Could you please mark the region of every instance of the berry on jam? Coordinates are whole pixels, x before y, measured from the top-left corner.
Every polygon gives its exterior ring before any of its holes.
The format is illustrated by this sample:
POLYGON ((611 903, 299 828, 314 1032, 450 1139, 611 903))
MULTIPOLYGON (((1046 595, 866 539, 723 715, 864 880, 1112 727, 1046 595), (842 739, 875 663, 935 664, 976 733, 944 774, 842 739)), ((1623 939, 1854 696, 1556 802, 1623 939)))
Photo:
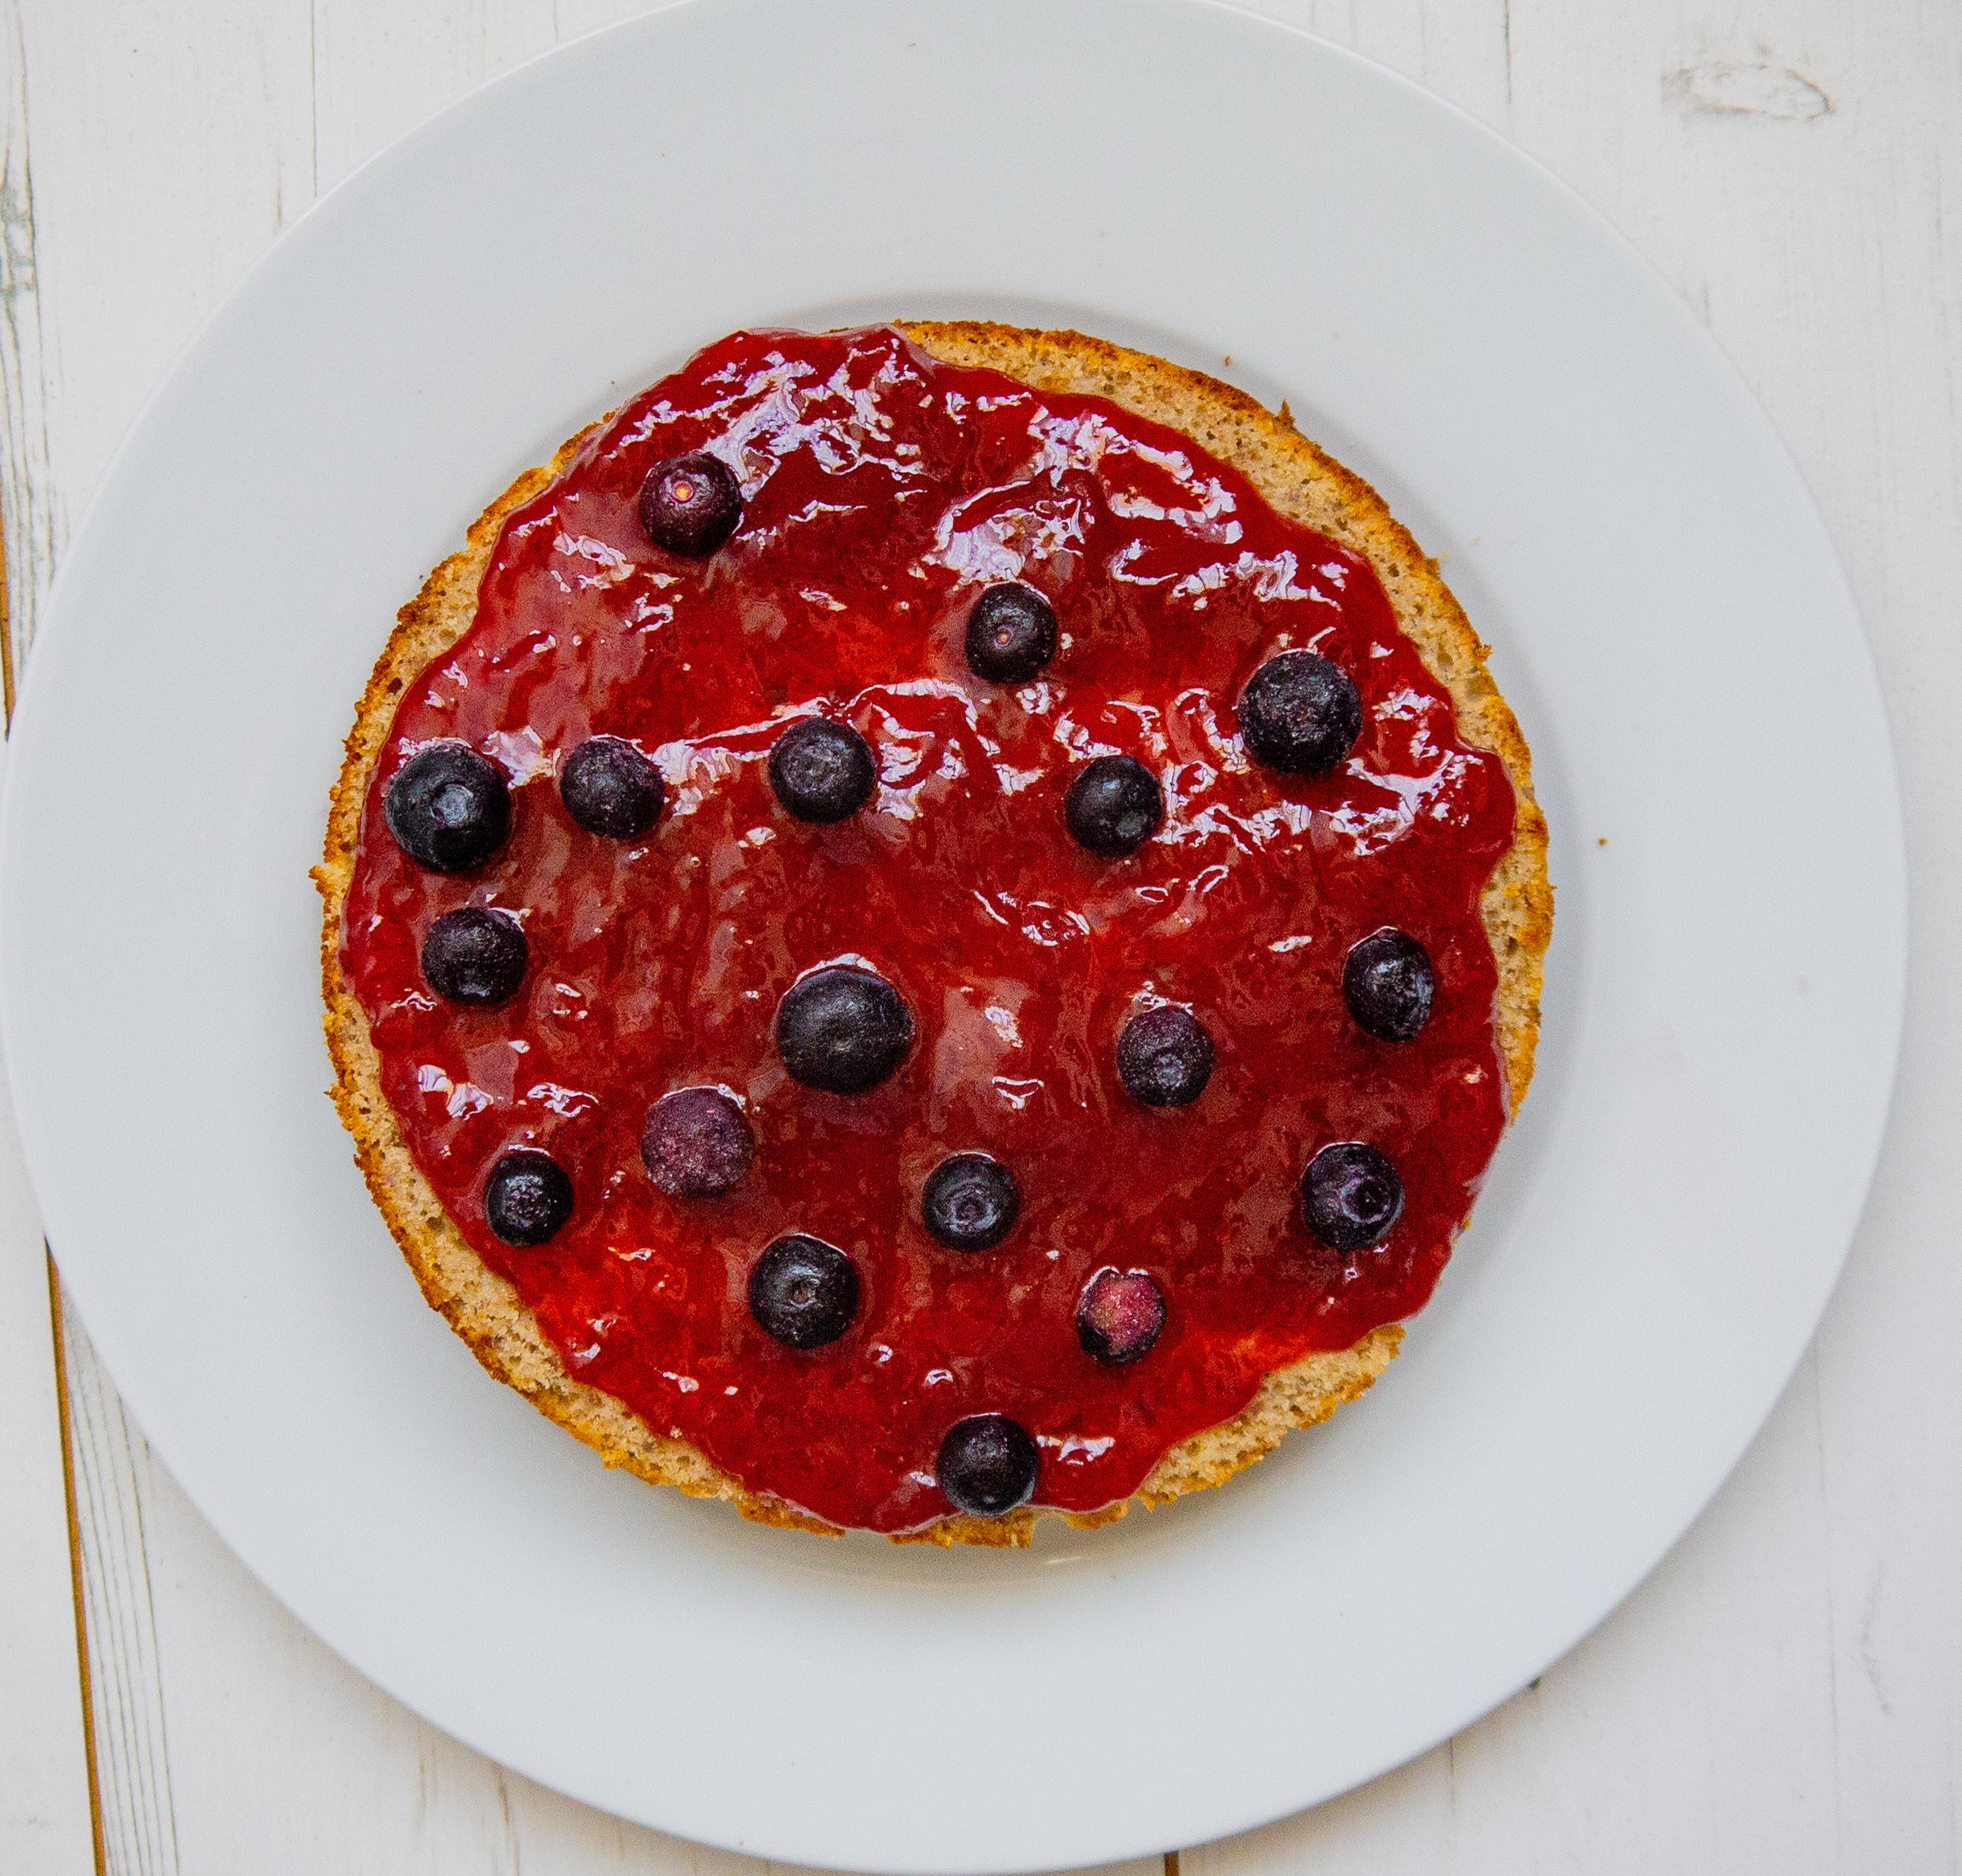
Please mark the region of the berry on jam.
POLYGON ((508 1152, 497 1161, 485 1188, 485 1215, 490 1230, 506 1243, 521 1247, 537 1246, 547 1241, 567 1222, 574 1207, 574 1190, 569 1175, 544 1150, 527 1148, 508 1152))
POLYGON ((1214 1047, 1206 1029, 1186 1009, 1168 1005, 1152 1008, 1129 1018, 1120 1032, 1115 1052, 1119 1077, 1127 1094, 1142 1105, 1165 1108, 1184 1107, 1196 1101, 1208 1083, 1214 1063, 1214 1047))
POLYGON ((746 1117, 734 1099, 714 1087, 697 1086, 672 1090, 649 1109, 640 1143, 645 1168, 655 1188, 671 1197, 694 1199, 721 1196, 733 1190, 748 1175, 754 1157, 755 1136, 746 1117))
POLYGON ((830 1344, 847 1331, 858 1311, 861 1289, 858 1272, 845 1253, 827 1242, 801 1233, 779 1238, 767 1249, 752 1270, 748 1286, 748 1305, 757 1325, 778 1341, 802 1351, 830 1344))
POLYGON ((1341 1142, 1324 1146, 1311 1160, 1301 1182, 1303 1215, 1309 1230, 1330 1248, 1343 1252, 1359 1251, 1380 1242, 1394 1227, 1404 1207, 1404 1192, 1400 1177, 1388 1158, 1375 1147, 1360 1142, 1341 1142))
POLYGON ((998 1517, 1025 1503, 1033 1495, 1039 1457, 1035 1441, 1020 1424, 1002 1414, 990 1413, 970 1416, 956 1422, 943 1438, 937 1455, 936 1478, 941 1489, 958 1511, 976 1516, 998 1517))
POLYGON ((702 451, 674 457, 655 465, 645 479, 639 497, 638 514, 642 529, 653 544, 684 558, 702 559, 713 555, 740 526, 744 512, 740 485, 732 471, 718 458, 702 451))
POLYGON ((1249 680, 1237 706, 1237 720, 1248 752, 1259 764, 1284 774, 1305 776, 1320 775, 1346 758, 1361 732, 1362 714, 1359 694, 1349 676, 1324 657, 1311 650, 1291 650, 1263 662, 1249 680))
POLYGON ((1105 1366, 1124 1366, 1143 1358, 1157 1342, 1166 1320, 1166 1305, 1161 1287, 1148 1273, 1137 1269, 1123 1272, 1107 1266, 1093 1274, 1081 1294, 1077 1315, 1078 1338, 1085 1351, 1105 1366))
POLYGON ((1131 756, 1113 756, 1097 758, 1079 770, 1065 795, 1064 817, 1069 832, 1079 845, 1100 855, 1119 856, 1129 854, 1157 829, 1164 817, 1164 797, 1158 779, 1141 763, 1131 756))
POLYGON ((979 597, 970 612, 964 636, 965 659, 975 676, 999 684, 1019 684, 1034 678, 1051 661, 1057 643, 1057 621, 1049 601, 1026 585, 1009 581, 990 586, 979 597))
POLYGON ((912 1014, 896 988, 882 976, 858 967, 839 965, 821 968, 798 980, 782 998, 775 1021, 775 1043, 784 1067, 794 1079, 810 1087, 840 1094, 862 1093, 887 1079, 903 1062, 914 1038, 912 1014))
POLYGON ((562 803, 573 820, 585 830, 605 838, 623 840, 636 838, 649 831, 659 820, 665 794, 661 775, 652 762, 623 740, 609 736, 594 736, 581 743, 566 759, 558 782, 562 803))
POLYGON ((771 785, 780 804, 798 821, 822 824, 839 822, 855 813, 870 798, 877 783, 877 767, 872 750, 865 737, 849 725, 821 718, 805 718, 795 722, 778 735, 772 746, 767 765, 771 785))
POLYGON ((928 1177, 922 1191, 922 1216, 926 1229, 939 1242, 953 1249, 976 1252, 993 1248, 1009 1235, 1019 1215, 1021 1197, 1018 1185, 1008 1168, 987 1154, 965 1152, 941 1161, 928 1177))
POLYGON ((508 781, 499 767, 460 741, 443 740, 426 745, 410 759, 389 780, 384 798, 384 820, 391 834, 401 849, 425 869, 447 873, 466 871, 484 862, 502 846, 510 831, 511 807, 508 781))
POLYGON ((1362 1029, 1381 1039, 1395 1042, 1411 1040, 1423 1029, 1430 1015, 1435 994, 1435 974, 1428 953, 1417 940, 1397 928, 1384 927, 1355 943, 1347 954, 1343 978, 1343 997, 1350 1014, 1362 1029))
POLYGON ((508 912, 495 908, 468 907, 446 912, 432 922, 421 949, 421 968, 429 987, 445 1000, 483 1008, 506 1002, 520 988, 528 964, 528 945, 518 921, 508 912))

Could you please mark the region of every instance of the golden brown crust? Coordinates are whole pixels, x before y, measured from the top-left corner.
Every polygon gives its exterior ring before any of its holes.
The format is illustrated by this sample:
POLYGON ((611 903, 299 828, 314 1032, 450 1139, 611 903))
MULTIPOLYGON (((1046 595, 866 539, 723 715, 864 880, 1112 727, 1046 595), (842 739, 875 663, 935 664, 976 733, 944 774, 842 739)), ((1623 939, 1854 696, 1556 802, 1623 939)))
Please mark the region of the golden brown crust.
MULTIPOLYGON (((1081 334, 958 322, 903 324, 900 328, 925 351, 953 363, 993 367, 1042 390, 1093 393, 1176 430, 1242 472, 1275 506, 1366 556, 1382 580, 1400 625, 1454 697, 1461 735, 1504 761, 1518 798, 1515 840, 1486 885, 1481 908, 1498 966, 1498 1027, 1514 1114, 1532 1074, 1543 961, 1552 923, 1544 820, 1532 793, 1528 752, 1515 719, 1485 669, 1487 651, 1430 561, 1371 487, 1298 434, 1285 410, 1272 414, 1231 385, 1081 334)), ((429 1302, 466 1341, 484 1367, 615 1465, 696 1496, 721 1498, 756 1522, 828 1533, 832 1529, 778 1498, 751 1492, 689 1442, 661 1437, 615 1398, 574 1379, 512 1288, 480 1261, 414 1164, 384 1094, 365 1014, 342 980, 338 957, 342 911, 354 870, 363 802, 402 690, 472 623, 478 584, 506 517, 557 476, 589 432, 581 432, 545 468, 528 470, 471 526, 464 549, 441 563, 401 613, 361 701, 331 805, 324 858, 313 874, 325 903, 321 957, 326 1037, 338 1078, 332 1094, 369 1188, 429 1302)), ((1395 1355, 1403 1331, 1393 1325, 1373 1331, 1347 1351, 1312 1355, 1268 1376, 1242 1414, 1193 1436, 1165 1454, 1132 1498, 1084 1515, 1025 1507, 1002 1518, 948 1518, 902 1541, 998 1546, 1027 1544, 1040 1515, 1089 1527, 1223 1481, 1272 1449, 1290 1429, 1316 1423, 1366 1389, 1395 1355)))

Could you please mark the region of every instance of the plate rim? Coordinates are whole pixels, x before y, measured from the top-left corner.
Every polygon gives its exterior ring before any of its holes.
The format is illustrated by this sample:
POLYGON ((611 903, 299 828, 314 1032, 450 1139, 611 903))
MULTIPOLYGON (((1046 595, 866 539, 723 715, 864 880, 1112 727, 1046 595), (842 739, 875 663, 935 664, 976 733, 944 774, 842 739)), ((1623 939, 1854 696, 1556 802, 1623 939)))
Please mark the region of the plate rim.
MULTIPOLYGON (((1380 63, 1309 30, 1227 0, 1153 0, 1160 13, 1227 17, 1314 48, 1314 55, 1362 69, 1374 82, 1391 84, 1426 109, 1446 114, 1493 150, 1512 159, 1540 188, 1548 189, 1616 251, 1680 335, 1688 336, 1725 388, 1734 409, 1778 453, 1809 521, 1816 526, 1837 579, 1838 597, 1850 622, 1863 671, 1875 702, 1884 760, 1889 814, 1881 833, 1891 889, 1885 919, 1891 945, 1881 973, 1887 979, 1892 1016, 1884 1040, 1886 1095, 1878 1104, 1863 1154, 1851 1228, 1830 1268, 1822 1273, 1816 1296, 1808 1307, 1809 1328, 1783 1368, 1782 1379, 1752 1428, 1685 1522, 1625 1571, 1625 1581, 1604 1608, 1494 1700, 1476 1699, 1453 1722, 1369 1776, 1377 1777, 1422 1753, 1495 1707, 1568 1653, 1622 1605, 1696 1522, 1735 1471, 1782 1397, 1810 1346, 1839 1280, 1860 1220, 1865 1215, 1897 1099, 1906 1006, 1907 957, 1913 935, 1899 754, 1865 619, 1830 529, 1790 448, 1756 399, 1740 370, 1657 266, 1623 233, 1539 159, 1469 112, 1380 63)), ((324 222, 359 205, 363 191, 374 186, 373 172, 388 169, 458 117, 475 111, 485 95, 530 83, 539 69, 613 37, 658 36, 663 22, 680 13, 735 12, 724 0, 665 0, 665 3, 627 19, 612 22, 543 51, 469 87, 356 165, 268 244, 180 347, 144 397, 100 473, 70 535, 42 606, 40 627, 18 674, 15 714, 6 754, 4 798, 0 798, 0 942, 13 924, 14 868, 7 863, 19 849, 13 781, 17 749, 33 746, 47 684, 36 680, 47 661, 38 654, 51 632, 62 630, 63 596, 78 546, 88 540, 99 514, 160 410, 165 407, 190 362, 202 356, 240 306, 251 299, 268 272, 315 236, 324 222), (23 724, 30 733, 28 744, 18 739, 23 724)), ((13 946, 0 942, 0 1036, 30 1181, 44 1215, 65 1209, 59 1196, 51 1208, 43 1195, 57 1188, 50 1162, 55 1149, 44 1132, 38 1105, 21 1082, 17 1052, 11 1044, 23 1027, 14 1012, 27 991, 17 980, 13 946)), ((1230 1822, 1196 1842, 1257 1827, 1303 1808, 1292 1802, 1265 1816, 1230 1822)), ((187 1473, 167 1436, 149 1436, 174 1476, 180 1481, 198 1469, 194 1465, 187 1473)), ((419 1714, 424 1711, 388 1678, 362 1661, 357 1669, 419 1714)), ((270 1593, 338 1655, 353 1662, 356 1658, 297 1612, 280 1591, 267 1584, 270 1593)), ((744 1855, 796 1855, 791 1852, 714 1836, 702 1838, 744 1855)), ((94 1316, 80 1301, 89 1283, 69 1285, 93 1341, 104 1347, 94 1316)), ((998 1859, 971 1864, 955 1857, 933 1866, 949 1873, 1003 1868, 998 1859)), ((583 1801, 606 1810, 612 1808, 605 1794, 584 1793, 560 1781, 553 1781, 583 1801)), ((440 1729, 473 1745, 475 1741, 451 1719, 423 1715, 440 1729)), ((1098 1855, 1105 1861, 1150 1853, 1150 1846, 1119 1846, 1098 1855)), ((191 1499, 234 1555, 242 1555, 206 1507, 201 1495, 191 1499)), ((867 1869, 899 1870, 919 1866, 870 1858, 859 1859, 867 1869)), ((103 1363, 124 1396, 121 1362, 105 1353, 103 1363)), ((1354 1785, 1346 1782, 1305 1802, 1317 1804, 1354 1785)), ((1047 1866, 1040 1860, 1013 1866, 1031 1870, 1047 1866)), ((119 1340, 112 1331, 105 1342, 112 1349, 119 1340)), ((147 1436, 149 1415, 138 1412, 147 1436)), ((475 1747, 495 1758, 489 1747, 475 1747)))

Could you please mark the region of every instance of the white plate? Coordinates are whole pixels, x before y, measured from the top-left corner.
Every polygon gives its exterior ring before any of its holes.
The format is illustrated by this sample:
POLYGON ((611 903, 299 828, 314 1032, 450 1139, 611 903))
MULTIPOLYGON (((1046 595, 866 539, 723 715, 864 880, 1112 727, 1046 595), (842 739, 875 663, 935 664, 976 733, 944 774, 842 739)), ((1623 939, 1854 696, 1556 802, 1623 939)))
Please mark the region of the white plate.
POLYGON ((27 1152, 65 1278, 119 1388, 172 1469, 241 1558, 328 1643, 435 1723, 538 1779, 667 1830, 774 1856, 877 1870, 1009 1870, 1115 1858, 1248 1827, 1368 1778, 1472 1720, 1566 1650, 1654 1564, 1739 1457, 1813 1329, 1862 1202, 1885 1115, 1902 999, 1905 904, 1897 798, 1877 692, 1843 578, 1789 459, 1708 338, 1638 258, 1556 183, 1471 121, 1371 65, 1270 24, 1184 0, 731 0, 670 9, 566 48, 474 95, 360 172, 279 243, 182 359, 128 440, 70 551, 18 714, 5 828, 4 1019, 27 1152), (1441 1290, 1379 1389, 1225 1491, 1017 1556, 934 1553, 770 1532, 615 1475, 489 1379, 414 1292, 322 1095, 311 863, 343 730, 396 606, 518 468, 700 343, 737 324, 953 313, 1073 324, 1217 370, 1277 402, 1377 482, 1449 570, 1526 726, 1553 827, 1559 904, 1539 1081, 1441 1290))

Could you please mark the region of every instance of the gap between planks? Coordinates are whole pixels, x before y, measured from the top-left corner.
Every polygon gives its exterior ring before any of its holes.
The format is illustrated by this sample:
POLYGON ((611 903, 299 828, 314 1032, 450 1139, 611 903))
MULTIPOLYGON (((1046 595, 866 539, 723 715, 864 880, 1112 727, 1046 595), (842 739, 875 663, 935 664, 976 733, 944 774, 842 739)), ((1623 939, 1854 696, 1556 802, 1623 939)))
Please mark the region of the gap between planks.
MULTIPOLYGON (((104 1823, 97 1751, 88 1627, 83 1588, 83 1563, 74 1477, 66 1344, 62 1322, 62 1302, 58 1273, 51 1253, 46 1254, 56 1407, 79 1673, 81 1709, 92 1847, 97 1876, 106 1876, 104 1823)), ((6 714, 10 722, 13 696, 11 655, 3 655, 7 681, 6 714)), ((4 590, 4 551, 0 548, 0 593, 4 590)), ((1169 1876, 1176 1876, 1176 1855, 1168 1859, 1169 1876)), ((0 614, 0 646, 4 644, 5 616, 0 614)))

